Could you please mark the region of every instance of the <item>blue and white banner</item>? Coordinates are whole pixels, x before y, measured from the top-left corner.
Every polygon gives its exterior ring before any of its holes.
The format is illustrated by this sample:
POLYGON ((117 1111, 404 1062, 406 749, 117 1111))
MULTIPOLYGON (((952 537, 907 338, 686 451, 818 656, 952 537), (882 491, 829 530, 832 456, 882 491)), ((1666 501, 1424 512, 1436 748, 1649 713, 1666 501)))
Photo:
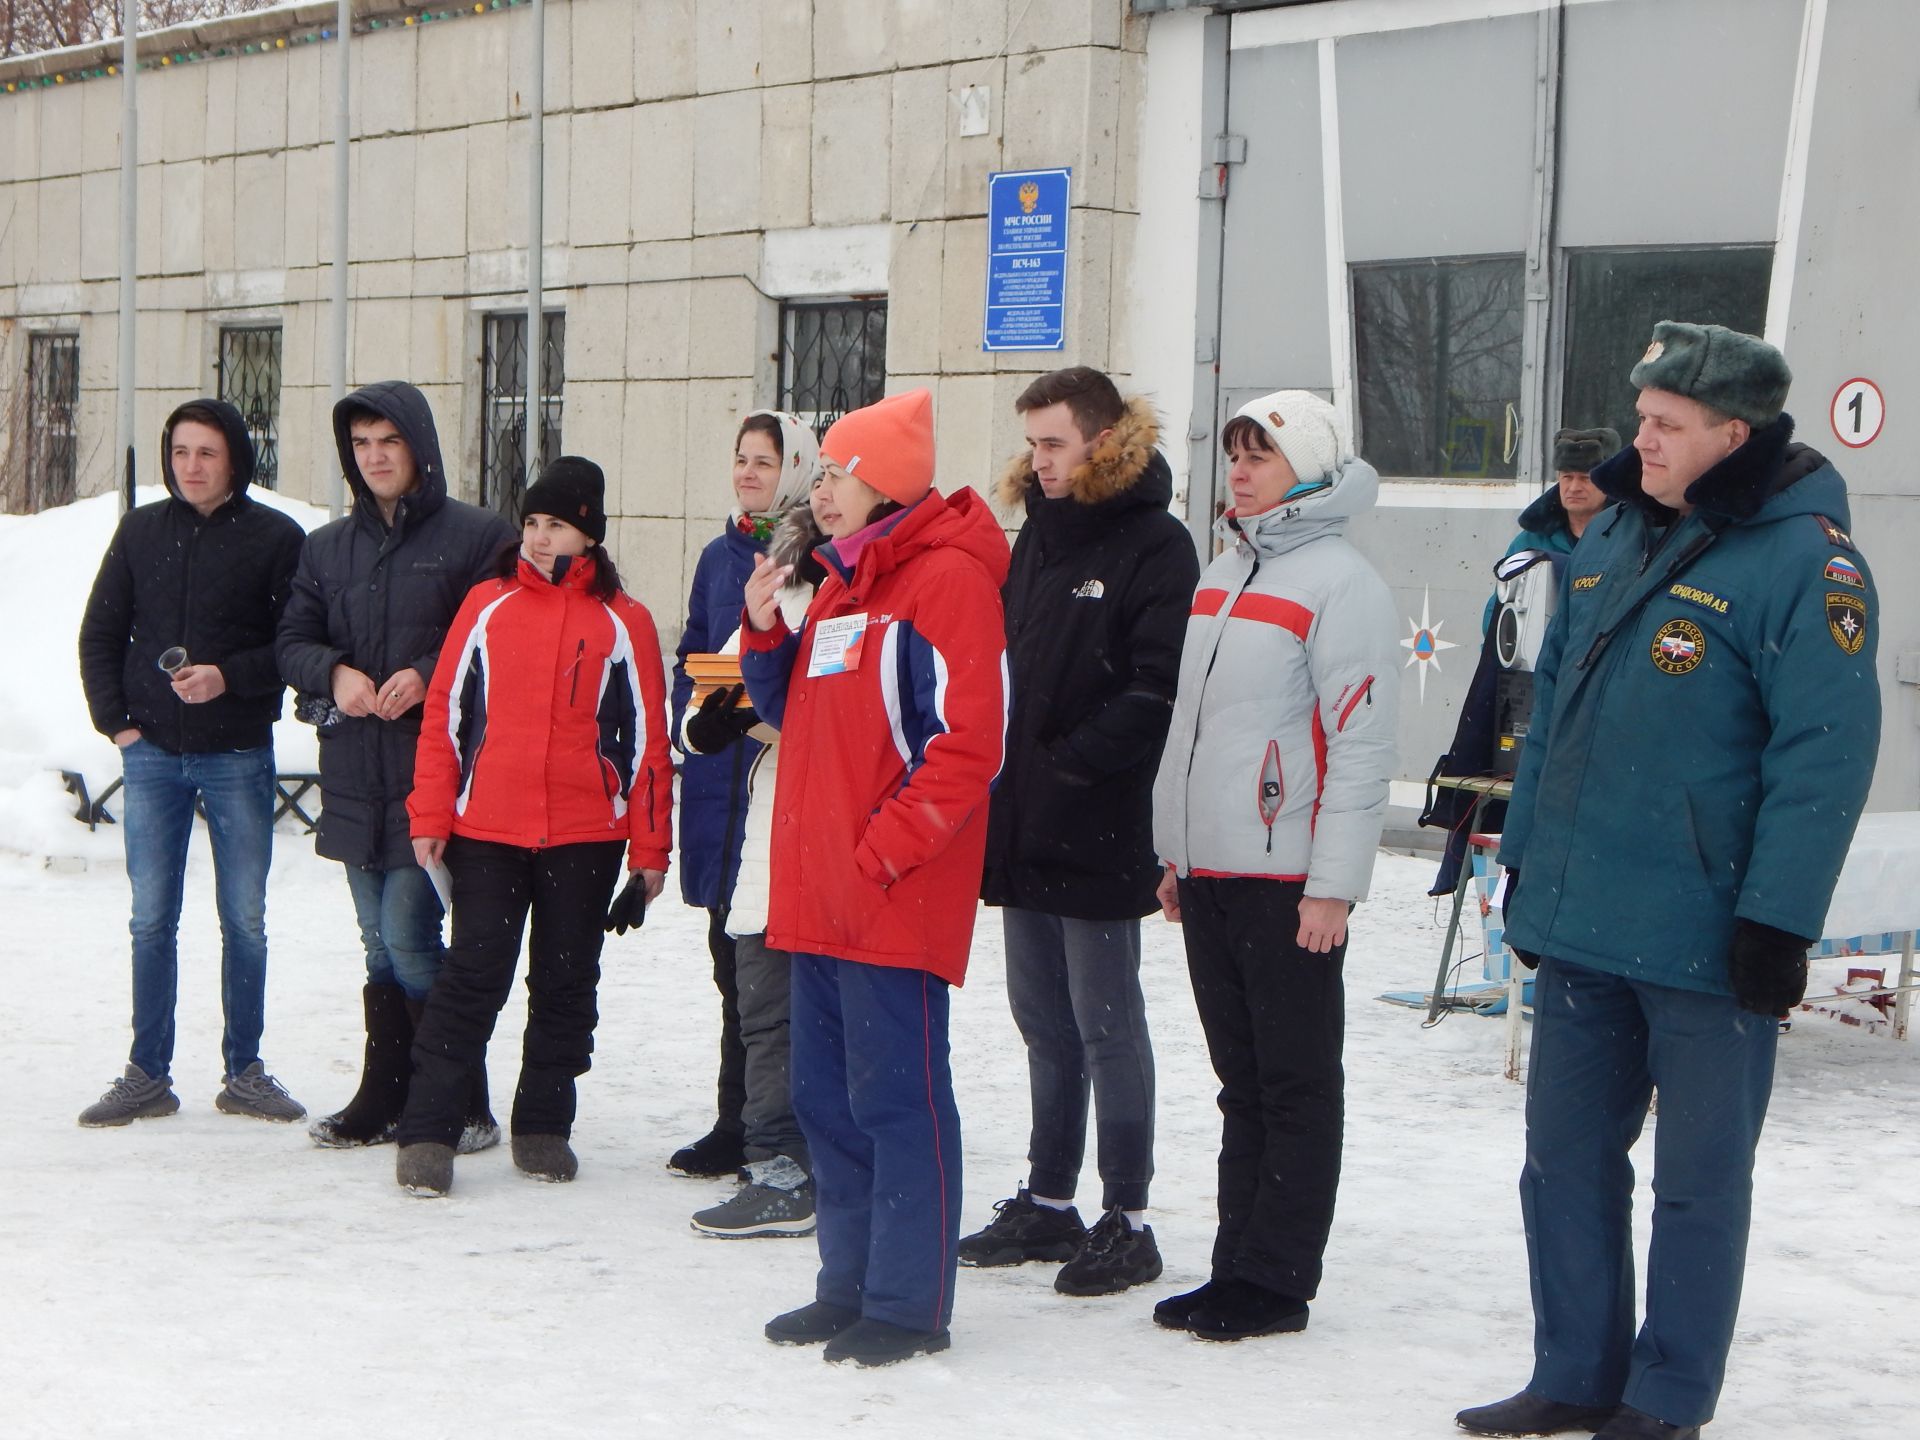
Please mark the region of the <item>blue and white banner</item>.
POLYGON ((989 176, 988 267, 983 340, 984 351, 1030 351, 1063 349, 1071 169, 1058 169, 995 173, 989 176))

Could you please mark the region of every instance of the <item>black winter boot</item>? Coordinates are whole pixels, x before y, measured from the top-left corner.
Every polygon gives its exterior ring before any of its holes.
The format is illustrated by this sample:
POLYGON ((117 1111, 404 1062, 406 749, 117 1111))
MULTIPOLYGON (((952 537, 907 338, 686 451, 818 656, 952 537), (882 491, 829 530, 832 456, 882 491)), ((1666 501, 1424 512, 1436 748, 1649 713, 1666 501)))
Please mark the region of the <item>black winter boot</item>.
POLYGON ((352 1148, 391 1142, 406 1101, 411 1073, 410 1053, 415 1025, 403 990, 397 985, 367 983, 362 989, 366 1034, 362 1077, 355 1095, 342 1110, 316 1120, 309 1128, 310 1139, 320 1148, 352 1148))
POLYGON ((1307 1303, 1237 1277, 1215 1282, 1210 1298, 1189 1315, 1188 1331, 1206 1340, 1233 1341, 1265 1335, 1300 1332, 1308 1328, 1309 1308, 1307 1303))
POLYGON ((1513 1437, 1548 1436, 1572 1431, 1595 1432, 1613 1417, 1616 1406, 1572 1403, 1553 1400, 1524 1390, 1501 1401, 1461 1410, 1456 1416, 1456 1426, 1473 1435, 1513 1437))
POLYGON ((471 1071, 471 1086, 462 1131, 456 1146, 459 1154, 471 1154, 499 1145, 501 1138, 500 1126, 491 1111, 488 1077, 484 1060, 471 1071))

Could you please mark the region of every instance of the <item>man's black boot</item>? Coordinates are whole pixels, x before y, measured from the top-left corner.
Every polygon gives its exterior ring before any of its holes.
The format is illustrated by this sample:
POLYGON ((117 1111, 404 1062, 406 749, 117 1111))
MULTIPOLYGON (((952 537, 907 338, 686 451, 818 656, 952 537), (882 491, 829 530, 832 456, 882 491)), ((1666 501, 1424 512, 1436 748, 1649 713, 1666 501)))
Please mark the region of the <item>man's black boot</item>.
POLYGON ((1456 1416, 1456 1426, 1472 1434, 1486 1436, 1546 1436, 1571 1431, 1596 1432, 1613 1417, 1616 1407, 1560 1402, 1523 1391, 1502 1401, 1462 1410, 1456 1416))

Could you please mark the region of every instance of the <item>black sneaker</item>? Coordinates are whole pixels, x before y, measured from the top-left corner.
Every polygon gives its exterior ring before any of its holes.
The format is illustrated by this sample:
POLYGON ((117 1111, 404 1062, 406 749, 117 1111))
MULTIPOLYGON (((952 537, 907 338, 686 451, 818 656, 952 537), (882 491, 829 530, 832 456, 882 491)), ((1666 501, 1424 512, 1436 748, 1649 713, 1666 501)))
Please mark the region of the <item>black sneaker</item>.
POLYGON ((946 1350, 952 1344, 948 1329, 921 1331, 862 1317, 828 1340, 822 1356, 829 1363, 851 1362, 864 1367, 892 1364, 922 1354, 930 1354, 946 1350))
POLYGON ((1011 1198, 995 1203, 996 1217, 985 1228, 958 1241, 958 1263, 976 1267, 992 1267, 1035 1261, 1072 1261, 1087 1239, 1088 1232, 1075 1207, 1063 1211, 1035 1203, 1024 1186, 1011 1198))
POLYGON ((1059 1293, 1076 1296, 1093 1296, 1119 1293, 1131 1287, 1157 1279, 1162 1273, 1162 1260, 1150 1226, 1135 1229, 1121 1208, 1109 1209, 1091 1229, 1079 1251, 1056 1275, 1054 1286, 1059 1293))
POLYGON ((776 1344, 803 1345, 829 1341, 854 1325, 861 1317, 859 1312, 817 1300, 807 1305, 775 1317, 764 1326, 763 1332, 768 1340, 776 1344))
POLYGON ((672 1173, 693 1178, 715 1178, 731 1176, 743 1170, 747 1163, 742 1133, 722 1130, 716 1127, 698 1140, 675 1151, 666 1164, 672 1173))

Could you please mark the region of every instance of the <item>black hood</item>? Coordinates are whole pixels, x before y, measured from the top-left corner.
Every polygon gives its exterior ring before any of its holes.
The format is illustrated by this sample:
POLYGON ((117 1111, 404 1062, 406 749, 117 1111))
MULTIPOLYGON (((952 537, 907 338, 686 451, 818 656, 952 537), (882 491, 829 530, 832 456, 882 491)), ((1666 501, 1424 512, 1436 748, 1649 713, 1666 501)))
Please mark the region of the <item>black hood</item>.
POLYGON ((418 471, 418 487, 409 498, 411 512, 421 517, 439 508, 446 498, 447 485, 435 423, 426 396, 415 386, 398 380, 372 383, 353 392, 334 406, 333 425, 342 471, 355 496, 356 509, 366 509, 378 519, 377 503, 368 489, 353 457, 349 424, 351 414, 369 410, 394 424, 410 448, 418 471))
POLYGON ((1089 503, 1070 495, 1055 499, 1046 499, 1036 481, 1026 487, 1024 501, 1028 520, 1047 538, 1072 542, 1103 532, 1129 513, 1141 510, 1166 510, 1172 499, 1173 484, 1170 466, 1159 450, 1151 450, 1137 474, 1122 488, 1102 499, 1089 503))
MULTIPOLYGON (((1727 523, 1752 519, 1775 495, 1822 469, 1828 462, 1816 449, 1792 442, 1794 419, 1784 412, 1771 423, 1753 428, 1747 441, 1692 482, 1685 493, 1688 504, 1727 523)), ((1676 513, 1644 492, 1639 452, 1630 444, 1591 471, 1592 482, 1609 497, 1645 511, 1663 524, 1676 513)))
POLYGON ((234 470, 232 492, 235 497, 244 496, 256 473, 256 456, 252 440, 241 413, 231 403, 211 398, 203 398, 183 404, 169 415, 164 428, 161 450, 164 483, 170 495, 180 500, 171 463, 171 436, 189 405, 210 411, 217 419, 226 439, 234 470))

